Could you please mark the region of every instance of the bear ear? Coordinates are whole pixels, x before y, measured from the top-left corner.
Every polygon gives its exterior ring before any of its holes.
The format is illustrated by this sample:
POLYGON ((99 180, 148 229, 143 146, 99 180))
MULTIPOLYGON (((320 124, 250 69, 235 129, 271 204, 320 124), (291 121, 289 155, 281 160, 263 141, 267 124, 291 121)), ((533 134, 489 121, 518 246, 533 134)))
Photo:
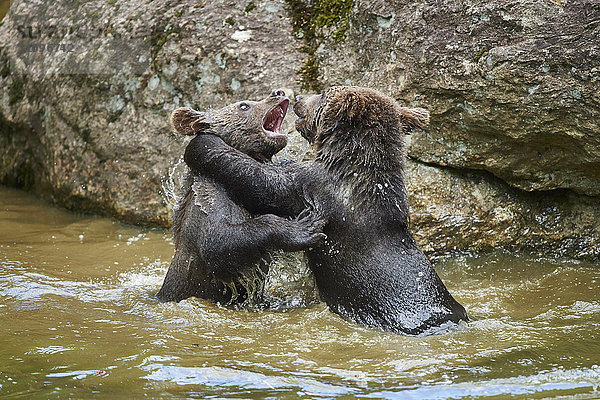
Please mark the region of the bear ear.
POLYGON ((339 106, 338 108, 340 116, 345 116, 348 120, 353 121, 360 120, 365 112, 366 108, 366 100, 362 94, 352 91, 348 91, 342 95, 342 97, 339 101, 339 106))
POLYGON ((422 108, 412 108, 400 107, 400 120, 402 124, 402 130, 405 134, 409 134, 415 130, 424 129, 429 123, 429 112, 422 108))
POLYGON ((202 133, 209 129, 213 120, 208 113, 203 112, 199 112, 190 108, 183 107, 175 110, 171 116, 171 123, 173 127, 179 134, 186 135, 193 135, 202 133))

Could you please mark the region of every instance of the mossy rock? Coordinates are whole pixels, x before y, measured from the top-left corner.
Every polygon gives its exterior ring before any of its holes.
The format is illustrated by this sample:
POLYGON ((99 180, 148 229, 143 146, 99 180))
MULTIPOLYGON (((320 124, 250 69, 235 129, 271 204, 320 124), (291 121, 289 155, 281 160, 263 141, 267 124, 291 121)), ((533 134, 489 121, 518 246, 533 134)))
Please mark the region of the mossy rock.
POLYGON ((326 39, 321 31, 325 28, 334 28, 331 36, 336 44, 344 41, 348 30, 350 13, 354 5, 354 0, 286 0, 292 22, 292 26, 297 37, 302 38, 303 44, 299 51, 306 54, 304 65, 298 72, 299 80, 303 90, 309 90, 320 91, 323 87, 319 74, 319 67, 316 52, 318 48, 326 39))

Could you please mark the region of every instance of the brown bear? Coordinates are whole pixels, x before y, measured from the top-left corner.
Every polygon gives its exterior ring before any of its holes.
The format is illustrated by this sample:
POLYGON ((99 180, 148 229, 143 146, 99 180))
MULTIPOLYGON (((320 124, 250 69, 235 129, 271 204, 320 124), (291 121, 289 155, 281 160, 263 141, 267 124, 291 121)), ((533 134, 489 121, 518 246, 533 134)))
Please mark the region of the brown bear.
POLYGON ((186 149, 185 161, 194 170, 201 170, 224 186, 232 197, 256 213, 272 212, 281 215, 294 215, 309 206, 328 220, 324 230, 327 237, 323 244, 306 250, 309 265, 315 276, 321 299, 335 312, 350 320, 364 325, 398 333, 415 335, 434 332, 440 326, 468 320, 465 309, 453 298, 414 239, 409 228, 409 211, 403 173, 405 154, 403 134, 427 125, 430 116, 426 110, 400 107, 394 100, 374 90, 356 87, 333 87, 317 95, 298 98, 294 110, 298 116, 296 127, 304 137, 314 145, 316 161, 280 166, 262 164, 228 146, 216 136, 204 135, 195 137, 186 149))
MULTIPOLYGON (((265 277, 269 267, 271 250, 297 251, 316 245, 321 238, 324 222, 309 212, 299 212, 290 219, 270 214, 252 215, 237 202, 233 201, 219 183, 201 171, 187 173, 182 189, 183 194, 174 213, 173 234, 175 245, 175 254, 157 297, 162 301, 178 301, 193 296, 210 300, 225 305, 246 305, 254 307, 260 306, 265 277)), ((217 135, 227 144, 246 154, 258 163, 267 162, 287 144, 287 136, 279 131, 290 101, 281 90, 275 90, 263 101, 241 101, 210 112, 200 112, 187 108, 179 108, 173 112, 171 122, 177 132, 184 135, 207 134, 217 135)))

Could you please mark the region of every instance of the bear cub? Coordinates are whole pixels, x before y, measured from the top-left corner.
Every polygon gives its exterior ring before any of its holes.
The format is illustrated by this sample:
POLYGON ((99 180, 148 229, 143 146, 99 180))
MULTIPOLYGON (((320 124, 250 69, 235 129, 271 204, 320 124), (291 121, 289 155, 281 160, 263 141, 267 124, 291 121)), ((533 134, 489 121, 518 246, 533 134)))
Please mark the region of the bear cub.
MULTIPOLYGON (((250 213, 237 201, 231 199, 224 188, 204 170, 189 171, 184 180, 181 197, 174 213, 173 230, 175 253, 157 297, 162 301, 178 301, 193 296, 225 305, 261 306, 262 292, 269 267, 271 250, 297 251, 306 249, 319 243, 323 239, 322 229, 325 223, 313 213, 302 210, 298 213, 281 216, 265 213, 258 215, 250 213)), ((187 108, 179 108, 172 113, 171 122, 177 132, 184 135, 215 135, 234 148, 246 154, 258 163, 268 163, 274 155, 287 145, 287 137, 280 129, 290 103, 282 90, 274 90, 268 97, 260 101, 241 101, 216 110, 200 112, 187 108)))

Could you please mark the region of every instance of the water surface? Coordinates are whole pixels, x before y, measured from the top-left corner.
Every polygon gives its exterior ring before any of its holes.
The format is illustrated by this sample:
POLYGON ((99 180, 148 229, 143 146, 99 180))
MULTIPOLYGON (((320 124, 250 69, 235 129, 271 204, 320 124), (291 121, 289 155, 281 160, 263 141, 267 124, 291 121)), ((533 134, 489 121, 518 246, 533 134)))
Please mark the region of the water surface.
POLYGON ((10 0, 0 0, 0 21, 2 21, 5 16, 8 12, 10 7, 10 0))
POLYGON ((436 269, 458 301, 465 305, 473 321, 440 336, 406 337, 366 329, 343 321, 322 304, 285 310, 253 312, 229 310, 198 299, 161 305, 154 299, 174 251, 169 231, 144 230, 104 219, 74 215, 51 207, 19 191, 0 187, 0 398, 164 398, 348 398, 431 399, 490 398, 497 399, 568 398, 591 399, 600 397, 600 267, 572 260, 541 259, 502 253, 451 257, 436 262, 436 269))

